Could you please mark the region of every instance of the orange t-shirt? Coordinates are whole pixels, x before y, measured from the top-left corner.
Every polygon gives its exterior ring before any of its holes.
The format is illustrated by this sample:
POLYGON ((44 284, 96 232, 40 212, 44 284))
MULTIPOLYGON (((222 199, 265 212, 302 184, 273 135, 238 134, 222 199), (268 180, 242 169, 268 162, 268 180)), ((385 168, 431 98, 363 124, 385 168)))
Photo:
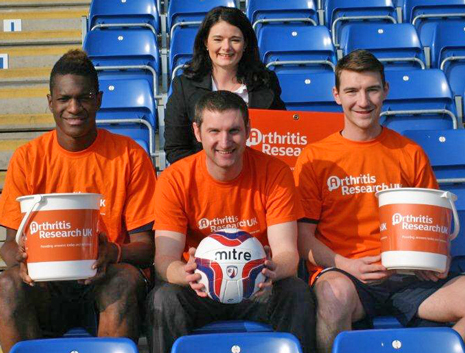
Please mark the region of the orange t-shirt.
POLYGON ((154 221, 154 198, 156 179, 155 171, 149 157, 138 144, 129 138, 111 133, 102 129, 98 129, 98 136, 94 143, 84 151, 70 152, 64 149, 58 144, 55 130, 47 133, 22 146, 16 150, 10 162, 3 191, 0 200, 0 225, 17 230, 22 218, 19 202, 15 198, 26 195, 48 193, 100 193, 103 197, 100 206, 100 213, 110 240, 121 243, 129 241, 127 232, 148 224, 154 221))
MULTIPOLYGON (((375 193, 385 188, 408 187, 439 188, 427 157, 422 148, 410 140, 387 128, 383 128, 382 132, 376 139, 366 142, 351 141, 342 137, 339 131, 320 141, 307 146, 299 157, 294 170, 295 180, 306 218, 317 222, 316 237, 336 253, 348 258, 380 255, 380 239, 378 203, 375 193)), ((308 263, 309 271, 316 272, 319 268, 308 263)))
POLYGON ((267 235, 267 227, 277 224, 296 220, 304 216, 295 191, 295 186, 290 168, 283 162, 275 158, 246 147, 243 157, 243 168, 239 176, 229 182, 221 182, 212 178, 206 169, 206 156, 204 151, 178 161, 172 165, 160 175, 155 196, 157 203, 155 207, 155 230, 167 230, 186 234, 186 249, 197 246, 204 237, 216 231, 226 228, 236 228, 244 230, 258 238, 264 245, 268 244, 267 235))

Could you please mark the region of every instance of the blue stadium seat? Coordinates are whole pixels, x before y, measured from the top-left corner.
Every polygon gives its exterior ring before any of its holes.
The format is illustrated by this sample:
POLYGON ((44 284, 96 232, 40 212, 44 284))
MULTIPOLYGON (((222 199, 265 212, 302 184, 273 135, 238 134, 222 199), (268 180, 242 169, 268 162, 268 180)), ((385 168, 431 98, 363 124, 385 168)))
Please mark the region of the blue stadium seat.
POLYGON ((93 0, 91 3, 89 13, 89 29, 92 30, 99 28, 124 27, 143 27, 150 28, 154 34, 160 33, 160 21, 156 1, 152 0, 122 1, 106 0, 93 0))
POLYGON ((270 325, 250 321, 234 320, 229 321, 219 321, 206 325, 201 328, 197 329, 192 333, 196 334, 224 333, 254 332, 272 332, 273 330, 270 325))
POLYGON ((439 1, 425 0, 404 0, 403 9, 403 21, 407 23, 411 23, 416 27, 423 46, 430 46, 434 29, 434 25, 439 22, 448 21, 452 21, 465 18, 465 0, 443 0, 439 1))
POLYGON ((372 53, 384 64, 386 69, 413 69, 417 68, 426 69, 423 50, 418 36, 415 27, 410 24, 360 23, 348 24, 342 28, 340 46, 345 56, 355 49, 364 49, 368 50, 372 53))
POLYGON ((404 135, 419 144, 424 149, 428 156, 436 176, 440 185, 440 189, 449 191, 457 195, 458 199, 455 204, 458 212, 461 225, 460 233, 452 243, 451 250, 451 255, 455 257, 460 256, 465 259, 465 154, 462 152, 465 145, 465 130, 460 129, 456 130, 439 130, 417 131, 405 131, 404 135))
POLYGON ((423 130, 446 129, 456 129, 459 125, 457 119, 454 102, 451 90, 444 74, 441 70, 435 69, 430 69, 426 70, 390 70, 385 72, 386 76, 386 80, 390 86, 390 90, 387 98, 384 103, 380 120, 381 124, 397 131, 401 133, 405 130, 423 130))
POLYGON ((128 75, 132 77, 135 75, 143 76, 150 81, 155 96, 158 91, 158 76, 160 65, 159 55, 156 37, 151 31, 142 29, 124 30, 115 30, 108 31, 91 31, 87 33, 83 46, 98 71, 119 71, 118 74, 123 75, 128 75))
POLYGON ((459 334, 451 328, 443 327, 437 327, 433 328, 419 328, 397 329, 346 331, 339 334, 336 338, 333 345, 332 353, 372 353, 376 352, 391 353, 405 352, 412 353, 431 353, 446 352, 463 353, 465 349, 463 342, 459 334))
POLYGON ((280 23, 287 22, 302 22, 316 26, 318 23, 318 19, 316 6, 313 0, 288 0, 284 1, 280 0, 248 0, 247 15, 255 30, 258 38, 260 37, 259 33, 264 24, 280 23))
POLYGON ((170 38, 171 38, 175 29, 181 26, 190 26, 192 25, 198 27, 207 12, 213 8, 219 6, 236 7, 235 0, 188 0, 190 1, 182 0, 170 0, 169 3, 167 18, 167 27, 170 32, 170 38))
POLYGON ((356 21, 371 21, 393 23, 397 23, 397 14, 392 0, 368 0, 364 1, 356 0, 325 0, 325 25, 329 27, 331 30, 333 42, 336 47, 339 47, 340 32, 343 26, 349 22, 356 21))
POLYGON ((81 337, 77 338, 40 339, 22 341, 15 344, 10 351, 10 353, 51 353, 66 352, 99 353, 103 352, 108 353, 138 353, 137 347, 133 341, 127 338, 116 338, 100 337, 84 338, 81 337))
POLYGON ((232 333, 210 334, 187 335, 177 339, 172 348, 171 353, 183 353, 200 352, 204 353, 225 352, 244 352, 289 353, 302 353, 299 341, 292 335, 288 333, 280 333, 276 332, 258 333, 232 333))
POLYGON ((281 98, 286 105, 287 110, 313 111, 318 112, 342 112, 342 108, 335 102, 332 93, 332 89, 335 83, 334 72, 322 72, 302 73, 299 72, 295 73, 291 73, 277 74, 282 90, 281 98))
POLYGON ((97 122, 99 126, 116 133, 128 136, 139 142, 143 147, 148 146, 149 154, 153 154, 155 143, 154 139, 156 127, 156 106, 149 83, 143 79, 111 78, 105 77, 100 80, 100 88, 103 93, 102 104, 100 109, 97 114, 97 122))
POLYGON ((191 60, 193 53, 193 49, 195 37, 197 33, 198 29, 197 27, 186 27, 181 31, 174 31, 173 36, 170 41, 169 65, 170 75, 171 79, 178 75, 182 73, 182 68, 184 64, 191 60))
POLYGON ((298 24, 282 25, 266 26, 262 28, 259 40, 260 55, 263 62, 271 69, 277 72, 293 70, 308 72, 311 71, 334 71, 336 60, 335 48, 332 44, 329 30, 323 26, 313 26, 298 24))

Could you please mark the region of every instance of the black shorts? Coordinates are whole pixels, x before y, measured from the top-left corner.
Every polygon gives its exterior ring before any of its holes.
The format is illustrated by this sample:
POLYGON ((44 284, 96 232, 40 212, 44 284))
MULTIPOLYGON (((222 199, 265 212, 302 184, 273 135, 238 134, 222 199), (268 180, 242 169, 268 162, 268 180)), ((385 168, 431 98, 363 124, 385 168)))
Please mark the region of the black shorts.
POLYGON ((439 289, 450 280, 460 275, 460 273, 450 272, 447 278, 436 281, 422 281, 412 275, 405 275, 397 274, 393 275, 381 283, 373 284, 369 284, 362 282, 350 274, 342 270, 335 268, 328 268, 321 272, 317 277, 314 283, 325 273, 331 271, 337 271, 345 275, 352 280, 356 288, 357 292, 366 314, 366 317, 360 322, 354 324, 354 327, 366 328, 373 327, 373 318, 377 316, 388 315, 395 316, 403 326, 413 327, 418 326, 437 326, 428 320, 423 320, 417 317, 418 309, 422 302, 439 289))
MULTIPOLYGON (((93 335, 97 335, 98 319, 97 311, 95 300, 96 298, 98 285, 85 285, 75 281, 53 281, 51 282, 39 282, 35 283, 34 287, 29 287, 29 293, 33 298, 34 306, 42 333, 44 337, 60 337, 72 328, 77 327, 81 327, 93 335)), ((145 285, 145 295, 153 288, 153 282, 147 277, 147 272, 137 268, 145 285)), ((140 307, 143 308, 143 302, 140 307)))

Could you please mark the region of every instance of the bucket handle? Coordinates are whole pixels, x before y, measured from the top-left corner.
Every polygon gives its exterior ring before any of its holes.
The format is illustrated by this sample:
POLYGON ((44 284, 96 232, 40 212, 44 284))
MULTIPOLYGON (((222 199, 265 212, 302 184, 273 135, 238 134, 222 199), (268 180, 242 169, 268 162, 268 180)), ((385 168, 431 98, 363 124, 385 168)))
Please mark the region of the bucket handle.
POLYGON ((27 212, 23 218, 17 231, 16 236, 16 241, 19 245, 23 230, 29 218, 31 213, 35 210, 36 206, 41 203, 43 199, 42 195, 35 195, 33 199, 33 203, 31 207, 27 212))
POLYGON ((446 191, 440 196, 447 199, 448 199, 451 205, 454 221, 454 231, 450 236, 450 240, 452 240, 456 238, 460 230, 460 226, 459 217, 454 203, 454 199, 456 199, 455 195, 448 191, 446 191))

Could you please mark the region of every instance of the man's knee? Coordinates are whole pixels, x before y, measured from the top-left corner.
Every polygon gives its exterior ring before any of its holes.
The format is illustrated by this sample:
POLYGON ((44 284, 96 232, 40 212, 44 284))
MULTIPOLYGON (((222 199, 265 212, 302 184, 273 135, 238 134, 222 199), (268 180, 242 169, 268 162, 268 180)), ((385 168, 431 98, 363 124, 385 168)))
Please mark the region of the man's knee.
POLYGON ((24 296, 20 294, 24 291, 24 286, 22 281, 19 275, 19 268, 15 267, 5 271, 0 274, 0 299, 3 303, 3 301, 15 301, 20 299, 24 296))
POLYGON ((332 319, 345 316, 353 313, 355 310, 359 301, 357 292, 354 283, 346 276, 337 272, 328 272, 320 277, 315 284, 314 289, 318 304, 318 311, 319 315, 325 317, 327 316, 332 319))
POLYGON ((181 297, 184 297, 186 294, 187 288, 173 284, 168 283, 164 282, 164 283, 155 286, 155 288, 149 293, 148 298, 148 308, 149 312, 153 315, 158 315, 162 313, 168 313, 173 311, 180 310, 181 297))
POLYGON ((101 282, 96 284, 96 288, 95 288, 97 304, 105 306, 117 302, 126 302, 129 300, 133 300, 136 298, 140 300, 145 285, 142 275, 134 266, 127 264, 119 264, 108 267, 107 272, 101 282))
POLYGON ((273 286, 273 291, 280 296, 287 298, 292 298, 293 301, 310 303, 313 307, 314 303, 314 297, 312 289, 309 285, 300 279, 295 277, 289 277, 274 283, 273 286))

